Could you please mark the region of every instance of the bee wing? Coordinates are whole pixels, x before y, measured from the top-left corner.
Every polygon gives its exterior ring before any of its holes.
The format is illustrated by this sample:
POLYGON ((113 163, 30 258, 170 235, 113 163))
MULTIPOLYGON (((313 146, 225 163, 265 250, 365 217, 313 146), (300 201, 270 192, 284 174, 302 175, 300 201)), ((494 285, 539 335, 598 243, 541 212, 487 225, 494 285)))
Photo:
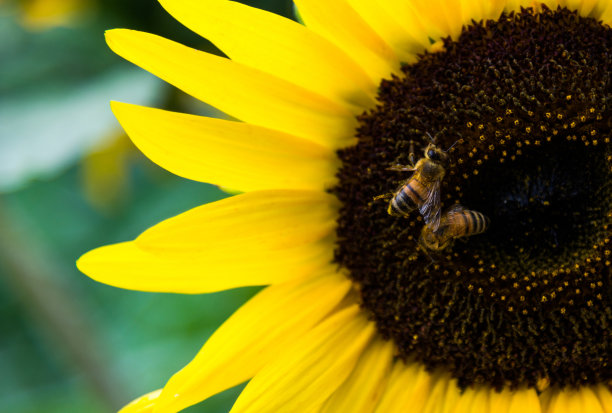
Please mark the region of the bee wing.
POLYGON ((455 204, 451 206, 446 212, 447 215, 453 214, 462 211, 466 210, 465 209, 462 205, 458 204, 455 204))
POLYGON ((462 211, 466 211, 465 207, 459 204, 454 204, 445 211, 442 219, 446 225, 447 225, 455 220, 457 215, 458 214, 462 211))
POLYGON ((441 216, 441 204, 440 200, 441 196, 441 183, 438 179, 429 189, 426 198, 419 210, 424 219, 425 223, 431 227, 435 231, 437 230, 440 224, 441 216))

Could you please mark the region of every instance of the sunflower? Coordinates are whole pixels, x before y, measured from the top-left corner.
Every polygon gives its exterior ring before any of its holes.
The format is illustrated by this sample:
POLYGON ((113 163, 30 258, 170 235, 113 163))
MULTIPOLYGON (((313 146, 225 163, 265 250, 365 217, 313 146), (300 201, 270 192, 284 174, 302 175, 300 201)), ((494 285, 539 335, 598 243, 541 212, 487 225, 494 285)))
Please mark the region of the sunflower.
POLYGON ((127 289, 195 294, 246 286, 267 286, 219 327, 191 362, 172 377, 164 387, 125 406, 125 412, 175 412, 248 380, 231 412, 612 412, 610 234, 612 153, 610 144, 612 3, 607 0, 468 0, 294 1, 302 24, 227 0, 160 0, 166 10, 189 28, 216 44, 230 59, 204 53, 151 34, 128 30, 107 31, 106 40, 114 52, 238 120, 214 119, 113 102, 111 108, 134 143, 157 164, 180 176, 240 190, 241 194, 185 212, 148 229, 133 241, 98 248, 81 257, 77 267, 95 280, 127 289), (425 164, 442 167, 443 177, 416 185, 425 164), (428 230, 440 242, 434 246, 423 239, 428 230))

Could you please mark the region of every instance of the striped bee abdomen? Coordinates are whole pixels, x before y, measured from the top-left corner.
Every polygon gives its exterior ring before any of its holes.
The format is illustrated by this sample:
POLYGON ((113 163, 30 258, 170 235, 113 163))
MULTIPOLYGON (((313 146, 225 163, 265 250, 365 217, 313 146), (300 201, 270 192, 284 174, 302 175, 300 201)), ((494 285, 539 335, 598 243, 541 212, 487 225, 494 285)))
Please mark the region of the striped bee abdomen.
POLYGON ((458 234, 455 236, 469 236, 479 234, 485 231, 488 227, 489 223, 489 219, 483 214, 477 211, 469 210, 462 210, 453 214, 459 216, 462 221, 462 225, 458 227, 463 229, 462 234, 458 234))
POLYGON ((388 211, 389 215, 405 216, 409 214, 414 210, 420 207, 424 203, 424 198, 421 194, 426 189, 417 179, 411 179, 398 191, 397 191, 389 204, 388 211))

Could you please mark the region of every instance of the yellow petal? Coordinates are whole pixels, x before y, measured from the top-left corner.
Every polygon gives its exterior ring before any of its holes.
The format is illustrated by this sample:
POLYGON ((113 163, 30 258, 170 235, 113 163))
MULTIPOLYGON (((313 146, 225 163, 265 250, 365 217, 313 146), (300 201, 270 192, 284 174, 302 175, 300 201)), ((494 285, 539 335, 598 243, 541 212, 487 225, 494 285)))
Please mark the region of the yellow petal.
POLYGON ((438 410, 434 410, 431 412, 440 413, 452 413, 458 401, 462 395, 456 379, 449 379, 448 386, 447 384, 446 389, 441 399, 442 402, 438 410))
POLYGON ((385 341, 378 337, 367 347, 350 376, 325 403, 319 413, 335 413, 339 412, 364 413, 372 412, 382 394, 389 373, 392 365, 394 346, 392 341, 385 341))
POLYGON ((335 226, 338 202, 335 197, 324 192, 292 190, 269 190, 252 192, 238 195, 198 207, 166 220, 143 232, 135 241, 138 246, 146 250, 165 256, 190 256, 201 254, 208 256, 211 252, 220 253, 225 249, 227 258, 237 259, 241 254, 268 251, 277 251, 318 241, 331 233, 335 226))
POLYGON ((360 67, 340 49, 300 24, 275 14, 235 2, 224 0, 159 0, 163 7, 184 25, 212 42, 232 60, 263 71, 333 100, 347 102, 366 107, 374 104, 376 86, 360 67))
POLYGON ((583 0, 558 0, 557 2, 561 7, 565 7, 571 10, 578 10, 583 0))
POLYGON ((547 413, 553 397, 556 394, 557 390, 556 390, 549 386, 539 395, 539 398, 542 412, 547 413))
POLYGON ((602 409, 605 413, 612 413, 612 393, 609 387, 603 384, 600 384, 594 387, 594 391, 601 405, 602 409))
POLYGON ((456 40, 461 33, 463 27, 472 23, 472 20, 477 21, 492 19, 498 19, 504 9, 507 0, 413 0, 411 3, 418 14, 421 18, 423 25, 431 38, 435 40, 449 36, 456 40))
MULTIPOLYGON (((494 389, 490 389, 489 394, 489 411, 493 413, 508 413, 511 404, 514 396, 514 392, 508 388, 504 388, 499 392, 494 389)), ((539 407, 539 399, 538 402, 539 407)))
POLYGON ((333 186, 339 162, 332 150, 312 142, 272 130, 243 123, 184 114, 122 103, 112 102, 112 109, 121 124, 137 147, 154 162, 175 174, 193 180, 212 183, 244 192, 265 189, 308 189, 321 190, 333 186))
POLYGON ((457 413, 463 413, 486 412, 489 406, 489 389, 482 386, 475 387, 468 387, 459 398, 454 408, 450 412, 457 413))
POLYGON ((537 1, 531 0, 506 0, 506 5, 504 9, 507 12, 513 11, 518 12, 520 12, 520 8, 523 7, 532 7, 538 3, 537 1))
POLYGON ((486 20, 497 20, 503 12, 507 2, 506 0, 414 0, 411 3, 420 18, 422 25, 430 38, 436 41, 449 36, 455 40, 459 37, 462 31, 463 27, 470 25, 474 21, 478 22, 486 20))
MULTIPOLYGON (((528 6, 532 6, 536 10, 540 11, 541 10, 541 6, 544 5, 548 7, 548 8, 552 10, 556 10, 559 3, 559 0, 545 0, 531 1, 530 4, 525 4, 528 0, 524 0, 518 3, 524 7, 528 6)), ((514 4, 516 4, 515 0, 509 0, 514 4)), ((517 7, 518 8, 514 11, 519 11, 518 6, 511 6, 513 7, 517 7)))
POLYGON ((157 411, 178 411, 249 379, 283 350, 302 337, 337 305, 349 290, 351 282, 345 277, 334 273, 302 281, 296 281, 269 287, 259 293, 236 312, 211 336, 196 357, 186 366, 169 380, 156 404, 157 411))
POLYGON ((397 19, 394 11, 387 10, 383 7, 384 3, 379 4, 378 2, 363 0, 347 0, 355 10, 376 32, 385 42, 392 46, 401 61, 411 63, 416 61, 416 55, 423 52, 429 44, 426 31, 421 30, 421 25, 415 20, 408 20, 405 24, 397 19))
POLYGON ((580 397, 582 401, 582 407, 581 412, 594 413, 605 413, 603 406, 595 392, 589 387, 584 387, 579 389, 580 397))
POLYGON ((599 7, 601 7, 600 12, 600 18, 603 23, 608 25, 611 26, 612 24, 612 2, 600 0, 598 6, 599 7))
POLYGON ((489 392, 490 388, 483 386, 476 386, 476 393, 472 401, 472 405, 471 409, 467 410, 466 413, 479 412, 485 412, 488 407, 489 403, 489 392))
POLYGON ((157 399, 161 393, 163 389, 158 389, 158 390, 151 392, 140 397, 134 400, 127 405, 122 408, 118 413, 152 413, 157 399))
POLYGON ((572 389, 554 390, 547 408, 542 412, 547 413, 573 413, 577 412, 592 413, 605 413, 598 399, 591 389, 587 387, 583 387, 577 390, 572 389))
POLYGON ((122 29, 106 31, 107 43, 114 52, 197 98, 232 116, 252 124, 278 130, 334 147, 346 146, 354 142, 354 131, 356 120, 348 108, 279 78, 233 61, 196 50, 148 33, 122 29))
POLYGON ((586 15, 586 10, 590 10, 587 17, 591 17, 600 20, 602 15, 606 8, 612 7, 609 1, 597 0, 584 0, 582 5, 580 9, 581 11, 581 15, 586 15), (592 8, 590 7, 592 3, 592 8))
POLYGON ((464 413, 468 412, 471 413, 471 409, 472 403, 475 397, 477 392, 472 388, 468 388, 461 392, 453 406, 445 406, 445 411, 449 413, 464 413))
POLYGON ((484 0, 484 14, 483 19, 487 20, 488 19, 498 20, 502 13, 506 4, 506 0, 492 0, 488 1, 484 0))
POLYGON ((331 317, 307 334, 300 340, 288 348, 275 360, 262 369, 249 383, 236 401, 231 413, 252 412, 309 412, 320 407, 325 400, 335 391, 351 372, 366 346, 375 333, 374 324, 366 319, 357 305, 353 305, 331 317))
MULTIPOLYGON (((445 405, 447 405, 446 398, 449 386, 456 386, 456 384, 451 380, 450 375, 441 373, 435 373, 433 378, 434 382, 430 395, 425 405, 422 410, 422 413, 440 413, 444 412, 445 405)), ((456 392, 456 397, 459 397, 458 388, 456 392)), ((450 404, 454 405, 454 402, 450 404)))
POLYGON ((531 388, 525 388, 512 391, 508 406, 507 413, 541 413, 541 407, 539 399, 535 389, 531 388))
MULTIPOLYGON (((485 5, 483 0, 460 0, 461 15, 460 16, 461 19, 463 24, 470 24, 472 20, 477 21, 482 21, 485 9, 485 5)), ((459 17, 457 15, 455 18, 459 17)))
POLYGON ((435 383, 432 374, 426 371, 424 367, 417 363, 406 364, 398 359, 394 366, 385 390, 380 401, 375 410, 376 413, 381 413, 406 412, 407 406, 410 406, 410 411, 419 412, 424 408, 427 403, 435 383))
POLYGON ((87 253, 76 262, 79 269, 95 280, 123 288, 147 291, 160 291, 186 293, 203 293, 250 285, 275 284, 328 268, 332 259, 334 244, 332 235, 335 224, 335 197, 322 192, 298 191, 259 191, 239 195, 195 208, 158 224, 145 232, 134 241, 102 247, 87 253))
POLYGON ((465 21, 463 6, 461 0, 413 0, 412 2, 416 11, 421 17, 431 37, 435 40, 449 36, 456 40, 461 31, 461 28, 465 21))
MULTIPOLYGON (((448 36, 448 34, 440 32, 440 29, 432 26, 431 21, 425 19, 426 14, 433 11, 431 6, 424 8, 419 5, 418 1, 400 2, 393 0, 381 0, 381 6, 386 10, 389 15, 394 16, 395 20, 401 22, 403 27, 410 34, 410 38, 424 49, 430 46, 432 37, 435 39, 448 36)), ((438 14, 442 13, 442 10, 436 10, 435 13, 438 14)))
POLYGON ((339 0, 323 3, 319 0, 294 0, 301 18, 309 29, 326 38, 348 53, 378 85, 381 78, 388 78, 391 73, 399 71, 399 61, 397 56, 390 46, 365 22, 345 0, 339 0))
POLYGON ((563 0, 559 2, 561 5, 566 7, 571 10, 577 10, 581 16, 589 16, 595 9, 598 3, 603 1, 599 0, 563 0))
POLYGON ((477 22, 491 19, 498 20, 503 11, 506 4, 506 0, 460 0, 462 12, 461 16, 463 25, 467 25, 471 24, 473 20, 477 22))

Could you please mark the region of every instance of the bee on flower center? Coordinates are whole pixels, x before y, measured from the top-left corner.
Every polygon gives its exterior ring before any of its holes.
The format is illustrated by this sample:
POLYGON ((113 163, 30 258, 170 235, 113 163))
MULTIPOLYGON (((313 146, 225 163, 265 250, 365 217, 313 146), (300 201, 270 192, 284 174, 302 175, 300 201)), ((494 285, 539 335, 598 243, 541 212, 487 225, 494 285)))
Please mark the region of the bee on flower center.
POLYGON ((431 142, 424 151, 424 156, 417 161, 415 165, 408 166, 396 165, 388 169, 398 171, 413 171, 412 175, 394 194, 388 206, 388 214, 396 216, 408 216, 413 210, 418 209, 426 224, 430 225, 433 229, 437 229, 440 223, 441 213, 441 206, 440 187, 446 171, 445 166, 448 160, 448 154, 431 142))
POLYGON ((440 251, 448 247, 455 239, 479 234, 484 232, 488 228, 490 221, 485 215, 477 211, 469 210, 458 204, 456 204, 447 211, 442 217, 439 227, 435 228, 431 225, 427 224, 423 227, 420 237, 419 244, 426 249, 436 251, 440 251))

